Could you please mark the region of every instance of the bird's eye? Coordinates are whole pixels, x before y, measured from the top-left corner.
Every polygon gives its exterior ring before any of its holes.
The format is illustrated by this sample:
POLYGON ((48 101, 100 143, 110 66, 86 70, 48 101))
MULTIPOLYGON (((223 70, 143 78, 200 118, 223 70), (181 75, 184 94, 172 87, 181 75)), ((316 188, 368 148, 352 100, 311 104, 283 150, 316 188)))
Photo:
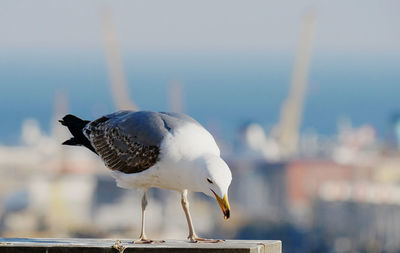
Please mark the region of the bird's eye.
POLYGON ((207 181, 211 184, 213 184, 213 181, 209 178, 207 178, 207 181))

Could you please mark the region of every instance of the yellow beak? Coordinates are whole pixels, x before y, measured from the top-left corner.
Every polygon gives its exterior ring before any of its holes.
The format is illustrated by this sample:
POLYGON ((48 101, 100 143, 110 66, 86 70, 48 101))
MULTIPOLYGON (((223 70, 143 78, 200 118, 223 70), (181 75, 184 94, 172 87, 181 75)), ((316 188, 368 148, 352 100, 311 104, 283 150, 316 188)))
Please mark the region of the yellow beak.
POLYGON ((222 199, 212 190, 211 190, 214 194, 219 205, 224 215, 224 219, 229 219, 230 215, 230 207, 227 196, 226 193, 222 199))

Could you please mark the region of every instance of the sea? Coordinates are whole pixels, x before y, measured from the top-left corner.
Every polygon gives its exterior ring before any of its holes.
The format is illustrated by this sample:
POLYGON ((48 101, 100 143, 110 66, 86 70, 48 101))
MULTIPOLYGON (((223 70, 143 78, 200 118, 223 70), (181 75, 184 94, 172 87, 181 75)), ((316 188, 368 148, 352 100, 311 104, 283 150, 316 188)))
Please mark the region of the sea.
MULTIPOLYGON (((129 95, 141 110, 169 111, 169 88, 171 83, 181 83, 183 90, 183 111, 192 116, 220 138, 229 141, 234 140, 243 125, 252 122, 260 123, 267 130, 272 128, 279 120, 282 103, 288 96, 295 57, 292 51, 243 50, 239 51, 231 50, 162 50, 156 51, 147 51, 123 52, 123 67, 128 85, 129 95)), ((111 94, 105 52, 93 50, 38 50, 23 49, 0 52, 0 144, 12 145, 20 143, 21 123, 28 118, 36 118, 44 132, 49 132, 55 108, 55 100, 60 94, 67 98, 69 112, 85 119, 93 119, 116 110, 111 94)), ((355 128, 367 124, 375 128, 379 138, 385 138, 391 129, 391 117, 400 111, 400 56, 389 52, 325 52, 316 50, 312 56, 302 117, 301 132, 310 132, 328 136, 337 134, 338 120, 349 119, 355 128)))

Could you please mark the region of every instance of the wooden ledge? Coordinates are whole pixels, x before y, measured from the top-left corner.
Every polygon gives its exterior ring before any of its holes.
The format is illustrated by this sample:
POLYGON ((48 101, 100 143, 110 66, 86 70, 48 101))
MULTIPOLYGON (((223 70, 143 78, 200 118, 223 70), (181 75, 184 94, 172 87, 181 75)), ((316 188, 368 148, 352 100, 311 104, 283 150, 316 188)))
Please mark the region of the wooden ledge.
POLYGON ((15 252, 24 252, 41 253, 45 252, 54 253, 64 253, 68 252, 75 253, 90 253, 94 252, 111 253, 150 252, 177 252, 181 253, 186 252, 194 253, 209 252, 231 252, 240 253, 244 252, 271 253, 281 253, 281 241, 255 240, 228 240, 221 243, 191 243, 181 240, 168 240, 164 243, 152 244, 131 244, 132 240, 122 239, 123 240, 103 239, 89 239, 67 238, 63 239, 31 238, 0 238, 0 252, 14 253, 15 252))

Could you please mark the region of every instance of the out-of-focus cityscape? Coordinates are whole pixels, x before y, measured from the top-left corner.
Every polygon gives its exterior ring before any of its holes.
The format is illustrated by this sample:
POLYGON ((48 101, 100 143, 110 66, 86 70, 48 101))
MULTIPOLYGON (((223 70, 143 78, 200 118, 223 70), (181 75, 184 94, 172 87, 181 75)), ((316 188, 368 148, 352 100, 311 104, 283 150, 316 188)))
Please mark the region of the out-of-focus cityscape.
MULTIPOLYGON (((354 4, 319 2, 294 3, 290 6, 279 4, 231 4, 233 14, 219 13, 230 9, 219 3, 209 2, 210 6, 187 5, 175 0, 168 8, 161 3, 170 13, 155 11, 156 21, 143 20, 139 28, 126 9, 145 12, 153 9, 145 4, 100 4, 90 3, 83 6, 74 1, 66 6, 81 22, 86 16, 95 24, 99 49, 89 47, 92 40, 82 40, 60 34, 74 35, 69 30, 56 31, 48 37, 38 27, 38 34, 29 30, 29 21, 15 20, 28 10, 7 0, 0 22, 0 32, 9 36, 0 43, 0 108, 0 237, 71 237, 136 238, 140 231, 140 196, 134 191, 118 188, 99 158, 85 148, 61 146, 69 134, 57 121, 69 112, 90 120, 119 109, 133 109, 184 112, 196 118, 214 135, 233 174, 230 195, 232 218, 225 222, 215 201, 200 194, 190 194, 191 210, 197 232, 202 236, 230 239, 246 239, 283 240, 283 252, 400 252, 400 94, 400 33, 396 28, 400 20, 393 10, 400 5, 394 1, 383 1, 378 9, 371 0, 354 4), (265 36, 257 37, 259 30, 250 28, 237 43, 229 42, 236 30, 243 33, 249 29, 238 26, 242 22, 266 27, 265 36), (173 7, 198 8, 200 12, 209 13, 211 21, 204 21, 204 27, 196 18, 207 18, 193 9, 185 10, 195 16, 179 14, 173 7), (208 36, 217 38, 194 43, 183 31, 189 36, 208 36), (124 33, 131 22, 138 37, 124 33), (125 39, 139 42, 127 50, 125 39), (163 17, 166 23, 176 25, 164 32, 163 17), (144 31, 160 35, 150 35, 147 47, 144 31), (152 41, 165 38, 166 47, 152 41), (329 29, 339 35, 323 37, 329 29), (361 32, 347 39, 356 27, 361 32), (174 14, 189 21, 173 20, 174 14), (192 25, 200 32, 185 30, 192 25), (337 17, 340 7, 344 8, 342 17, 337 17), (284 38, 291 38, 294 43, 288 45, 284 38), (248 11, 244 16, 239 15, 242 8, 248 11), (211 22, 219 28, 209 27, 211 22)), ((187 237, 187 226, 177 193, 153 188, 149 194, 147 232, 152 238, 181 239, 187 237)), ((54 14, 66 15, 64 23, 71 19, 66 13, 46 0, 41 0, 37 8, 26 2, 38 19, 32 23, 60 21, 54 14), (48 5, 54 13, 41 15, 38 7, 48 5)), ((87 25, 80 27, 67 27, 79 36, 87 25)))

